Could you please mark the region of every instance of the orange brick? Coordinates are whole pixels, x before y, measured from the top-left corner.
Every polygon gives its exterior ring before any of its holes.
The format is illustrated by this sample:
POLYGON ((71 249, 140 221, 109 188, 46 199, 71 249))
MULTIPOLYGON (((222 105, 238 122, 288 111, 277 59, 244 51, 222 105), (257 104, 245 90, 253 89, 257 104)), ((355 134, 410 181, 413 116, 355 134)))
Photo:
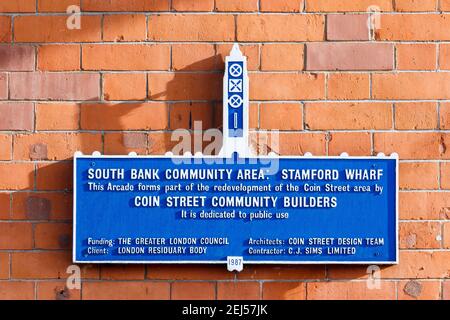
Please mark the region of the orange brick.
POLYGON ((80 7, 80 4, 81 0, 39 0, 38 3, 38 11, 41 12, 67 12, 68 7, 69 7, 73 5, 80 7))
POLYGON ((36 130, 79 130, 80 112, 80 108, 78 104, 70 103, 41 103, 36 105, 36 130))
POLYGON ((440 223, 434 222, 401 222, 399 227, 400 248, 405 249, 437 249, 441 247, 441 243, 440 239, 441 235, 441 227, 440 223))
MULTIPOLYGON (((247 67, 249 71, 259 70, 260 50, 258 45, 240 45, 240 49, 243 55, 247 57, 247 67)), ((225 65, 224 61, 226 56, 228 56, 232 48, 232 44, 217 44, 216 49, 219 60, 219 67, 218 65, 219 70, 224 70, 225 65)))
POLYGON ((319 133, 281 133, 278 135, 272 135, 268 137, 270 141, 267 141, 261 134, 258 138, 257 143, 259 147, 263 147, 266 145, 267 150, 283 155, 303 155, 307 152, 310 152, 314 155, 326 155, 326 141, 325 134, 319 133))
POLYGON ((437 0, 397 0, 393 3, 395 3, 395 10, 400 12, 431 11, 436 11, 437 7, 437 0))
POLYGON ((341 0, 337 1, 323 0, 306 0, 306 12, 340 12, 357 11, 366 12, 370 6, 374 6, 378 7, 382 11, 392 11, 393 9, 391 0, 361 0, 357 1, 351 0, 341 0))
POLYGON ((15 222, 11 223, 7 222, 2 222, 0 225, 0 249, 15 250, 19 250, 32 249, 33 245, 33 231, 31 223, 19 222, 15 222))
POLYGON ((0 300, 33 300, 35 296, 35 290, 33 282, 19 282, 13 281, 15 282, 0 282, 0 300))
POLYGON ((34 133, 36 134, 16 135, 14 139, 14 150, 13 157, 17 160, 62 160, 72 158, 74 153, 78 151, 88 154, 102 149, 102 139, 101 134, 83 133, 34 133))
POLYGON ((262 290, 262 298, 266 300, 306 300, 306 283, 294 282, 264 282, 262 290))
POLYGON ((9 160, 11 159, 12 149, 12 135, 0 134, 0 160, 9 160))
POLYGON ((174 146, 179 142, 175 141, 171 141, 171 133, 165 132, 152 132, 154 133, 149 133, 148 138, 148 140, 149 154, 154 155, 163 155, 167 152, 172 150, 174 146))
POLYGON ((148 138, 147 133, 107 133, 104 137, 104 153, 116 155, 121 154, 127 154, 131 152, 135 152, 140 155, 144 155, 148 153, 148 138))
POLYGON ((440 44, 439 49, 439 66, 441 70, 450 70, 450 45, 446 44, 440 44))
POLYGON ((269 14, 265 15, 238 15, 237 20, 237 41, 319 41, 324 39, 324 32, 325 20, 323 15, 288 15, 269 14))
POLYGON ((432 44, 399 44, 396 46, 396 50, 397 68, 400 70, 436 70, 436 45, 432 44))
POLYGON ((399 130, 409 130, 432 129, 436 129, 438 120, 436 103, 418 102, 414 102, 410 103, 395 103, 395 128, 399 130))
POLYGON ((146 74, 142 73, 113 73, 109 74, 103 74, 104 94, 105 100, 144 100, 147 95, 147 78, 146 74))
POLYGON ((12 198, 12 219, 23 220, 70 220, 72 217, 72 194, 66 193, 46 193, 38 192, 40 193, 19 192, 17 193, 13 193, 12 198))
POLYGON ((325 78, 323 74, 271 73, 256 73, 250 74, 250 100, 291 100, 314 99, 322 99, 325 95, 325 78), (267 86, 270 82, 271 86, 267 86))
POLYGON ((260 129, 277 130, 303 130, 303 105, 296 103, 271 104, 260 104, 260 129))
POLYGON ((71 248, 72 242, 72 225, 64 223, 40 223, 35 225, 34 235, 35 241, 35 249, 66 249, 71 248))
POLYGON ((9 268, 10 263, 9 258, 9 253, 3 252, 1 253, 0 254, 0 279, 7 279, 9 278, 10 266, 9 268))
POLYGON ((103 0, 82 0, 82 11, 116 12, 139 11, 169 11, 169 0, 109 0, 106 2, 103 0))
POLYGON ((0 220, 8 220, 10 219, 11 203, 11 195, 8 193, 2 193, 4 192, 0 193, 0 220))
POLYGON ((150 99, 155 100, 219 100, 222 96, 222 75, 214 73, 160 73, 150 73, 148 76, 148 94, 150 99))
POLYGON ((441 188, 444 189, 450 189, 450 163, 448 162, 444 162, 440 164, 440 172, 441 188))
POLYGON ((405 162, 400 164, 399 179, 400 189, 438 189, 439 185, 439 164, 432 162, 405 162))
POLYGON ((14 40, 18 42, 84 42, 101 41, 101 16, 82 16, 82 29, 67 29, 67 16, 48 16, 34 15, 32 16, 17 16, 14 20, 14 40))
POLYGON ((392 108, 391 104, 385 103, 307 103, 305 106, 305 126, 312 130, 320 130, 335 129, 339 130, 346 129, 388 129, 392 128, 392 108))
POLYGON ((450 216, 450 198, 446 192, 401 192, 399 195, 399 214, 401 220, 427 220, 448 219, 450 216))
POLYGON ((440 0, 439 4, 440 4, 439 10, 440 9, 442 11, 450 11, 450 0, 440 0))
POLYGON ((421 159, 425 160, 430 159, 448 159, 450 156, 450 150, 445 147, 450 137, 449 135, 431 132, 422 133, 414 132, 386 132, 384 133, 374 133, 374 149, 375 153, 382 152, 386 154, 398 153, 401 159, 421 159))
POLYGON ((449 249, 450 247, 450 222, 447 222, 443 224, 443 247, 447 249, 449 249))
POLYGON ((217 300, 260 300, 260 284, 257 282, 219 282, 217 285, 217 300))
POLYGON ((145 265, 101 265, 101 279, 104 280, 143 280, 145 277, 145 265))
POLYGON ((163 282, 132 282, 128 281, 124 282, 118 282, 84 282, 82 287, 84 300, 165 300, 170 298, 170 284, 163 282))
POLYGON ((440 107, 440 119, 439 121, 440 125, 440 129, 450 129, 450 103, 441 103, 439 109, 440 107))
POLYGON ((356 282, 313 282, 307 283, 308 300, 386 300, 394 300, 396 296, 396 292, 395 283, 390 281, 382 281, 379 289, 377 288, 372 289, 368 288, 366 281, 360 281, 356 282))
POLYGON ((172 284, 171 297, 172 300, 215 300, 216 296, 216 284, 211 282, 175 282, 172 284))
POLYGON ((84 70, 122 70, 126 71, 131 70, 168 70, 170 63, 170 47, 165 45, 131 44, 100 44, 96 45, 86 45, 82 47, 83 62, 82 65, 84 70))
POLYGON ((439 281, 426 281, 408 280, 403 281, 399 281, 397 286, 398 298, 400 300, 440 300, 440 289, 441 285, 439 281))
POLYGON ((175 11, 213 11, 214 7, 214 1, 216 0, 172 0, 172 10, 175 11))
POLYGON ((146 19, 145 15, 141 14, 122 14, 118 15, 105 15, 103 23, 103 40, 106 41, 142 41, 146 39, 146 19))
POLYGON ((300 44, 265 44, 262 46, 261 57, 261 70, 268 71, 292 71, 303 70, 304 66, 304 45, 300 44))
POLYGON ((148 19, 148 39, 152 41, 234 41, 234 36, 235 23, 233 15, 222 14, 218 15, 198 14, 169 14, 165 15, 151 15, 148 19))
POLYGON ((371 156, 371 134, 367 132, 334 132, 330 134, 328 149, 328 154, 331 156, 338 156, 344 152, 352 156, 371 156))
POLYGON ((214 45, 208 44, 184 44, 180 45, 172 45, 172 66, 173 70, 181 70, 185 71, 200 70, 218 70, 219 64, 219 57, 215 55, 215 50, 214 45))
POLYGON ((73 162, 55 162, 53 163, 43 163, 37 165, 36 176, 36 186, 37 190, 71 190, 73 185, 73 162))
POLYGON ((376 30, 376 40, 393 40, 416 41, 443 40, 449 40, 450 36, 447 31, 450 26, 450 19, 447 15, 437 14, 382 14, 380 22, 381 28, 376 30))
POLYGON ((259 128, 259 104, 255 103, 250 103, 249 114, 249 128, 252 129, 259 128))
POLYGON ((3 177, 0 180, 0 189, 5 190, 31 189, 34 187, 34 165, 30 163, 11 163, 0 163, 0 177, 3 177))
POLYGON ((243 271, 238 274, 238 280, 293 280, 316 279, 325 279, 325 267, 320 265, 309 265, 273 266, 269 266, 253 265, 251 266, 246 266, 243 271))
POLYGON ((147 268, 147 279, 156 280, 219 280, 234 279, 234 274, 229 272, 221 266, 217 265, 148 265, 147 268))
MULTIPOLYGON (((59 251, 43 251, 39 252, 15 252, 11 254, 11 279, 64 279, 71 275, 71 273, 67 273, 67 268, 73 264, 71 254, 71 252, 59 251)), ((98 267, 94 267, 90 265, 80 266, 82 279, 98 279, 99 274, 98 267)))
POLYGON ((215 10, 218 11, 239 12, 253 12, 258 10, 258 1, 260 0, 248 0, 244 1, 240 0, 216 0, 215 3, 215 10))
POLYGON ((195 123, 197 121, 197 128, 200 124, 202 130, 206 130, 214 127, 214 106, 208 103, 177 103, 171 105, 170 110, 170 128, 174 130, 182 128, 185 129, 194 129, 195 123))
POLYGON ((5 16, 1 16, 0 19, 0 43, 6 42, 11 42, 12 38, 12 30, 11 17, 5 16))
POLYGON ((36 12, 36 1, 34 0, 18 0, 14 1, 1 1, 0 6, 0 12, 3 13, 9 13, 18 12, 23 13, 32 12, 36 12))
POLYGON ((345 73, 329 73, 327 84, 328 88, 327 92, 328 94, 328 98, 332 100, 351 100, 368 99, 370 94, 370 82, 368 74, 359 74, 345 73))
POLYGON ((37 289, 37 299, 40 300, 81 300, 81 290, 77 289, 71 289, 67 288, 65 281, 40 281, 36 283, 37 289))
POLYGON ((301 12, 303 8, 304 4, 304 0, 261 0, 260 3, 260 11, 265 12, 301 12))
POLYGON ((81 128, 85 130, 162 130, 167 128, 168 124, 168 108, 166 104, 162 103, 125 103, 121 104, 81 104, 81 128))

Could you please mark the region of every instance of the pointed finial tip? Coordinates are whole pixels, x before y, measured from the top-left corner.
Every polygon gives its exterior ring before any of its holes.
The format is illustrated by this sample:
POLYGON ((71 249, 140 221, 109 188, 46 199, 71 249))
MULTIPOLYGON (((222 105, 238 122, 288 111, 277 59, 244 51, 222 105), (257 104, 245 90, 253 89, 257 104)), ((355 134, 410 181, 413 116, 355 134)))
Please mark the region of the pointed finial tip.
POLYGON ((230 51, 230 56, 242 56, 242 52, 241 52, 238 44, 236 43, 235 43, 232 48, 231 53, 230 51))

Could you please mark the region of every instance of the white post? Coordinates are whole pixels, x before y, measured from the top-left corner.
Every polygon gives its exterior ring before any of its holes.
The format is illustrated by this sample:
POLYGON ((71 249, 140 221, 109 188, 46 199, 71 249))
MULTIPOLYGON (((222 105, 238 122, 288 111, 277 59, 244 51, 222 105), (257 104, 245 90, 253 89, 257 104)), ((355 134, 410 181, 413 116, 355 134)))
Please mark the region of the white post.
POLYGON ((247 68, 247 59, 240 50, 238 44, 234 44, 229 56, 226 57, 225 64, 225 71, 223 85, 223 146, 220 155, 226 157, 230 157, 234 152, 238 153, 240 157, 246 157, 251 155, 248 138, 249 124, 249 82, 247 68))

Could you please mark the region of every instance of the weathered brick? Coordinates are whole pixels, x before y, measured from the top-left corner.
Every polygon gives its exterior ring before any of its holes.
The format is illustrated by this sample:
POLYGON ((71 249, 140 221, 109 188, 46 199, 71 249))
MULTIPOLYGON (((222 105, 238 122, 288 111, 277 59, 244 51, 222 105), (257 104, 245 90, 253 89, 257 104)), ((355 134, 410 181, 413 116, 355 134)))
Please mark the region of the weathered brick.
POLYGON ((34 165, 30 163, 20 163, 4 162, 0 164, 0 177, 3 177, 0 180, 0 189, 6 190, 10 190, 31 189, 34 187, 34 165), (12 171, 15 174, 11 174, 12 171))
POLYGON ((72 103, 40 103, 36 105, 36 130, 75 130, 79 129, 80 112, 80 108, 78 104, 72 103))
POLYGON ((81 128, 87 130, 162 130, 167 128, 168 124, 168 106, 163 103, 125 103, 121 104, 81 104, 81 128))
POLYGON ((7 250, 24 250, 33 248, 33 228, 31 223, 23 222, 0 222, 0 249, 7 250))
POLYGON ((81 289, 69 289, 66 285, 66 281, 40 281, 36 283, 37 289, 36 287, 37 300, 81 300, 81 289))
POLYGON ((442 287, 443 285, 442 299, 446 300, 450 300, 450 281, 443 281, 442 287))
POLYGON ((216 0, 172 0, 172 10, 175 11, 212 11, 214 8, 214 1, 216 0))
POLYGON ((268 71, 292 71, 303 70, 304 66, 304 45, 300 44, 263 44, 261 51, 261 70, 268 71))
POLYGON ((368 288, 366 281, 359 281, 357 282, 311 282, 307 283, 308 300, 363 300, 367 299, 374 300, 394 300, 396 296, 395 282, 390 281, 382 281, 379 288, 374 288, 372 289, 368 288))
POLYGON ((147 96, 147 75, 143 73, 112 73, 108 74, 103 74, 103 83, 104 87, 103 91, 105 100, 113 101, 114 100, 144 100, 147 96))
POLYGON ((270 266, 252 265, 254 266, 246 266, 243 271, 238 274, 238 280, 293 280, 316 279, 321 279, 325 278, 325 267, 318 265, 294 265, 288 266, 284 265, 270 266))
POLYGON ((216 296, 216 284, 212 282, 175 282, 172 284, 171 295, 171 300, 215 300, 216 296))
POLYGON ((14 139, 14 152, 13 156, 15 160, 60 160, 69 159, 73 157, 74 152, 79 151, 89 154, 102 149, 102 139, 101 134, 87 133, 34 133, 36 134, 16 135, 14 139))
POLYGON ((9 258, 9 253, 5 252, 1 252, 0 255, 0 279, 7 279, 9 278, 10 266, 9 268, 10 263, 9 258))
POLYGON ((442 70, 450 70, 450 45, 442 43, 439 46, 439 68, 442 70))
POLYGON ((222 96, 222 75, 218 73, 150 73, 148 76, 148 94, 150 99, 155 100, 219 100, 222 96))
POLYGON ((0 160, 11 160, 12 148, 12 135, 0 134, 0 160))
POLYGON ((18 72, 10 75, 10 93, 11 99, 57 100, 96 100, 99 98, 100 86, 100 78, 98 74, 88 73, 52 73, 18 72))
POLYGON ((291 100, 314 99, 320 99, 324 97, 325 93, 325 78, 323 74, 274 73, 255 73, 250 75, 250 100, 291 100), (266 85, 270 82, 270 86, 266 85))
POLYGON ((450 198, 447 192, 401 192, 399 195, 399 214, 401 220, 427 220, 448 219, 450 216, 450 198))
POLYGON ((165 15, 153 15, 148 17, 148 39, 154 41, 234 41, 234 36, 235 22, 233 16, 224 14, 218 15, 196 14, 170 14, 165 15))
POLYGON ((142 41, 146 39, 146 16, 142 14, 122 14, 118 15, 105 15, 103 22, 103 41, 114 41, 118 42, 123 41, 142 41))
POLYGON ((340 130, 347 129, 359 130, 367 129, 388 129, 392 128, 392 105, 388 103, 307 103, 305 106, 305 126, 311 130, 322 130, 333 129, 340 130))
POLYGON ((394 63, 394 50, 393 45, 380 43, 342 43, 319 42, 315 43, 306 43, 307 56, 306 69, 309 70, 389 70, 393 69, 394 63))
POLYGON ((16 281, 12 282, 0 282, 0 300, 30 300, 34 299, 35 295, 35 289, 34 286, 36 285, 32 282, 25 282, 16 281))
POLYGON ((244 1, 240 0, 215 0, 215 10, 221 12, 219 11, 232 12, 253 12, 258 10, 258 1, 260 0, 248 0, 244 1))
POLYGON ((303 106, 300 104, 293 104, 290 103, 286 104, 260 104, 260 129, 277 130, 303 130, 303 106))
POLYGON ((43 45, 38 47, 38 69, 44 71, 71 71, 80 70, 80 55, 81 50, 79 45, 43 45))
POLYGON ((368 132, 334 132, 329 135, 328 152, 329 156, 338 156, 345 152, 352 156, 367 156, 371 155, 371 134, 368 132))
POLYGON ((145 11, 165 11, 169 10, 169 0, 110 0, 106 1, 102 0, 82 0, 82 11, 109 12, 145 11))
POLYGON ((325 20, 323 15, 288 15, 267 14, 263 15, 239 15, 237 18, 237 41, 319 41, 324 39, 324 30, 325 20))
POLYGON ((81 17, 81 29, 71 29, 67 28, 67 15, 52 15, 48 16, 44 15, 31 15, 29 16, 17 16, 14 20, 14 40, 17 42, 86 42, 101 41, 101 16, 91 16, 85 15, 81 17))
POLYGON ((446 99, 450 98, 450 88, 446 84, 450 79, 450 73, 446 72, 433 73, 429 72, 424 73, 416 72, 409 72, 405 73, 388 74, 388 73, 373 74, 372 79, 372 95, 374 99, 393 99, 406 100, 419 99, 423 100, 430 99, 446 99))
POLYGON ((440 300, 440 289, 441 285, 439 281, 427 281, 407 280, 399 281, 397 287, 398 288, 397 292, 399 300, 440 300))
POLYGON ((33 105, 30 103, 11 103, 0 103, 0 114, 2 115, 0 118, 0 130, 20 130, 29 131, 33 129, 34 116, 33 111, 33 105))
POLYGON ((35 241, 34 246, 35 249, 67 249, 71 248, 72 244, 72 225, 65 223, 40 223, 35 225, 34 236, 35 241))
POLYGON ((53 192, 49 193, 38 192, 40 193, 26 192, 19 192, 17 193, 13 193, 12 200, 12 219, 19 220, 70 220, 72 217, 72 194, 66 193, 57 193, 53 192))
POLYGON ((172 45, 172 70, 192 71, 203 70, 203 71, 210 70, 219 70, 220 61, 220 57, 215 54, 215 50, 214 45, 210 44, 183 44, 179 45, 172 45))
POLYGON ((450 222, 447 222, 443 224, 443 247, 447 249, 450 249, 450 222))
POLYGON ((8 77, 7 73, 0 73, 0 99, 7 99, 8 97, 8 77))
POLYGON ((400 248, 407 249, 437 249, 441 247, 441 243, 440 239, 441 235, 441 227, 440 223, 436 222, 402 222, 399 226, 400 248))
POLYGON ((448 162, 444 162, 440 163, 440 174, 441 188, 444 189, 450 189, 450 163, 448 162))
POLYGON ((327 15, 327 40, 369 40, 369 22, 368 24, 369 15, 365 14, 334 14, 330 15, 327 15))
POLYGON ((39 0, 38 3, 38 12, 67 12, 68 7, 72 6, 73 5, 80 7, 81 0, 39 0))
POLYGON ((437 108, 436 103, 418 102, 406 102, 404 103, 395 103, 395 128, 398 130, 410 130, 433 129, 437 128, 438 119, 437 108))
POLYGON ((436 70, 436 44, 396 44, 396 53, 397 69, 402 70, 436 70))
POLYGON ((145 265, 101 265, 101 279, 104 280, 145 280, 145 265))
POLYGON ((368 99, 370 94, 370 82, 369 75, 360 73, 330 73, 327 80, 327 89, 328 99, 335 100, 353 100, 368 99))
POLYGON ((42 163, 37 165, 36 174, 36 189, 39 190, 46 190, 44 191, 57 190, 63 191, 71 190, 73 186, 73 162, 51 162, 49 163, 42 163))
POLYGON ((450 129, 450 103, 440 103, 439 111, 440 115, 440 119, 439 121, 440 125, 440 129, 450 129))
POLYGON ((8 220, 10 219, 11 205, 11 196, 9 193, 5 193, 3 192, 1 193, 0 194, 0 220, 8 220))
POLYGON ((266 139, 265 135, 258 134, 256 141, 252 141, 259 147, 282 155, 302 155, 308 152, 310 152, 315 155, 325 155, 326 151, 326 139, 325 134, 319 133, 281 133, 278 135, 273 133, 266 139))
POLYGON ((221 266, 217 265, 147 265, 147 279, 156 280, 219 280, 234 279, 234 274, 229 272, 221 266))
POLYGON ((449 159, 450 155, 450 150, 445 146, 449 143, 450 135, 431 132, 425 132, 421 133, 417 132, 386 132, 382 133, 374 133, 374 149, 375 153, 382 152, 386 154, 398 153, 401 159, 449 159))
POLYGON ((95 45, 84 45, 82 48, 83 61, 82 66, 84 70, 118 70, 122 71, 135 70, 168 70, 170 63, 170 47, 165 45, 130 44, 99 44, 95 45))
POLYGON ((127 154, 131 152, 135 152, 138 154, 143 155, 148 153, 148 148, 147 144, 148 142, 148 138, 146 133, 109 133, 105 134, 104 141, 104 154, 127 154))
POLYGON ((0 6, 0 12, 3 13, 27 13, 36 12, 36 1, 34 0, 23 0, 9 1, 5 0, 7 1, 1 1, 0 6))
POLYGON ((260 3, 260 11, 265 12, 301 12, 303 8, 304 4, 304 0, 261 0, 260 3))
POLYGON ((440 0, 439 3, 439 10, 444 11, 450 11, 450 0, 440 0))
POLYGON ((432 162, 404 162, 400 163, 399 182, 401 189, 439 189, 439 164, 432 162))
POLYGON ((395 10, 401 12, 406 12, 427 11, 436 11, 437 7, 437 0, 395 0, 394 5, 395 3, 395 10))
POLYGON ((369 7, 373 6, 378 8, 382 11, 393 11, 392 0, 360 0, 356 1, 352 0, 341 0, 337 1, 333 0, 306 0, 306 12, 351 12, 356 11, 363 12, 367 12, 369 7))
POLYGON ((215 127, 215 114, 214 105, 207 103, 177 103, 171 105, 170 110, 170 129, 174 130, 182 128, 185 129, 194 129, 195 122, 200 122, 201 128, 202 130, 206 130, 215 127))
POLYGON ((217 300, 260 300, 260 284, 257 282, 219 282, 217 285, 217 300))
POLYGON ((262 289, 262 299, 269 300, 306 300, 306 283, 296 282, 264 282, 262 289))
POLYGON ((3 59, 0 59, 0 71, 30 71, 34 70, 35 60, 35 48, 31 46, 23 45, 0 45, 0 55, 3 59))
POLYGON ((382 14, 380 22, 381 28, 376 30, 376 40, 392 40, 415 41, 444 40, 450 40, 450 33, 447 31, 450 27, 450 16, 445 14, 382 14))
POLYGON ((6 43, 11 42, 12 38, 12 22, 11 17, 7 16, 1 16, 0 19, 0 43, 6 43))
MULTIPOLYGON (((240 49, 243 55, 247 57, 247 69, 251 71, 259 70, 260 50, 259 45, 255 45, 249 44, 251 45, 240 45, 240 49)), ((226 56, 228 56, 232 48, 232 44, 216 44, 216 53, 219 57, 219 67, 218 65, 219 70, 224 70, 225 66, 224 60, 226 56)))
POLYGON ((103 281, 101 282, 83 282, 83 299, 88 300, 130 300, 128 299, 137 300, 165 300, 170 298, 170 284, 166 282, 133 282, 129 281, 123 282, 116 282, 118 281, 110 282, 103 281))

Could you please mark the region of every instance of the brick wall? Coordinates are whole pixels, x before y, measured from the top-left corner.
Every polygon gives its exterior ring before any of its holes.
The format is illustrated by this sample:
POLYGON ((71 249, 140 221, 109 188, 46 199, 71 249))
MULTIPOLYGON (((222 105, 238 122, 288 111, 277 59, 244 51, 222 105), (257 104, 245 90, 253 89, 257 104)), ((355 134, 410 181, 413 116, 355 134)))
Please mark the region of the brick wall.
POLYGON ((296 299, 343 298, 393 299, 450 299, 450 0, 47 0, 0 0, 0 299, 81 299, 109 298, 178 299, 182 298, 241 299, 279 298, 296 299), (76 149, 88 153, 98 150, 106 154, 121 154, 133 151, 143 154, 161 154, 171 149, 170 132, 178 128, 191 128, 193 120, 202 120, 204 129, 221 126, 221 88, 223 61, 233 42, 239 42, 249 61, 251 88, 251 126, 253 130, 280 129, 280 154, 299 155, 309 151, 316 155, 337 155, 344 151, 354 156, 396 152, 400 154, 400 265, 381 268, 381 289, 369 290, 365 266, 248 266, 239 274, 228 273, 224 267, 139 265, 135 266, 82 266, 82 290, 65 289, 66 268, 71 265, 72 155, 76 149), (66 8, 73 3, 82 7, 81 30, 68 30, 66 8), (370 14, 372 28, 366 25, 370 14))

